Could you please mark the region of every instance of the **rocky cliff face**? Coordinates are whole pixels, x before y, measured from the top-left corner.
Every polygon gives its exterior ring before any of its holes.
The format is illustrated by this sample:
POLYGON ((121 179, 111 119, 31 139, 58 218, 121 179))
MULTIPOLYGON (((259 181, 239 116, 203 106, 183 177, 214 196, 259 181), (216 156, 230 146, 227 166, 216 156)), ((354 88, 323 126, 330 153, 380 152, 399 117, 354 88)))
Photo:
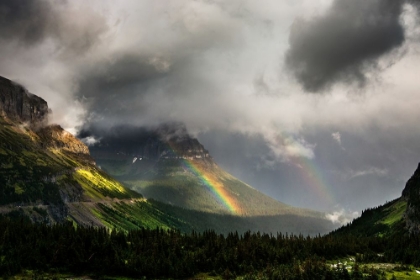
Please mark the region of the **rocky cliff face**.
POLYGON ((93 136, 101 139, 99 143, 91 148, 93 156, 97 158, 122 159, 146 159, 154 161, 173 159, 187 159, 204 161, 207 163, 213 163, 212 159, 207 150, 200 144, 198 140, 190 136, 187 130, 183 124, 173 123, 161 125, 156 128, 116 127, 105 133, 97 135, 93 132, 88 132, 82 133, 81 138, 86 137, 93 136))
POLYGON ((418 167, 413 175, 408 181, 402 193, 402 197, 407 201, 407 208, 405 214, 406 226, 410 234, 420 234, 420 163, 418 167))
POLYGON ((37 133, 41 140, 41 145, 45 148, 52 148, 64 150, 70 152, 77 154, 82 154, 89 155, 89 150, 87 146, 68 132, 64 130, 61 126, 57 125, 51 125, 41 128, 37 133))
POLYGON ((146 157, 153 155, 152 157, 159 159, 184 159, 205 160, 210 161, 211 159, 209 153, 198 140, 190 136, 184 125, 176 125, 162 125, 154 131, 158 137, 150 138, 144 149, 146 157))
MULTIPOLYGON (((58 125, 52 125, 48 126, 48 115, 49 111, 47 102, 38 96, 31 94, 23 87, 5 78, 0 76, 0 115, 12 121, 13 122, 24 123, 34 130, 39 137, 41 147, 46 148, 53 148, 62 150, 76 154, 89 156, 89 150, 87 146, 58 125)), ((93 163, 93 158, 89 160, 93 163)))
POLYGON ((96 203, 105 201, 110 205, 113 199, 136 199, 142 196, 127 189, 101 170, 97 168, 89 153, 88 147, 58 125, 47 125, 48 105, 43 99, 29 93, 22 87, 7 79, 0 77, 0 214, 6 214, 19 211, 19 215, 28 216, 32 221, 48 223, 63 222, 70 218, 79 224, 102 226, 106 225, 97 216, 97 211, 101 212, 96 203))
POLYGON ((0 116, 6 117, 15 122, 28 123, 30 127, 37 129, 48 124, 48 106, 46 101, 39 97, 30 93, 23 87, 5 78, 0 76, 0 116))

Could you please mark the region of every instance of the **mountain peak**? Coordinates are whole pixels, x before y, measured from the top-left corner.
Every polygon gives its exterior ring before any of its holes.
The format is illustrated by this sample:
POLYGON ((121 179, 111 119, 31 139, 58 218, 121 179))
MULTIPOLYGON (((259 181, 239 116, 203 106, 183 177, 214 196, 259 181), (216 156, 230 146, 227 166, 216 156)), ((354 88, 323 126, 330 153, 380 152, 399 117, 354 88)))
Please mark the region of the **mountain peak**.
POLYGON ((187 130, 183 124, 167 123, 154 128, 144 128, 131 126, 115 127, 110 129, 105 133, 101 131, 92 131, 81 136, 87 137, 91 136, 101 139, 100 143, 91 147, 91 152, 97 163, 104 170, 122 182, 133 190, 141 193, 147 198, 152 198, 165 203, 191 210, 212 213, 254 217, 258 216, 295 215, 314 217, 324 217, 322 213, 292 207, 275 200, 267 196, 226 172, 215 163, 209 153, 197 139, 189 135, 187 130))
POLYGON ((93 159, 90 156, 88 147, 70 133, 66 131, 59 125, 48 125, 48 115, 50 111, 47 102, 43 99, 31 93, 20 85, 6 78, 0 76, 0 115, 14 123, 20 123, 27 124, 35 133, 39 138, 39 144, 44 148, 51 148, 58 149, 79 155, 83 155, 86 160, 93 163, 93 159))
POLYGON ((190 138, 190 136, 186 127, 185 124, 178 122, 170 122, 166 123, 163 123, 159 125, 154 129, 157 134, 164 140, 177 139, 190 138))
POLYGON ((135 158, 155 161, 171 159, 182 159, 201 160, 211 164, 212 159, 208 152, 199 142, 196 138, 190 136, 184 124, 180 123, 167 123, 151 128, 139 127, 123 125, 114 127, 105 131, 97 131, 94 129, 83 130, 79 136, 81 138, 92 137, 101 139, 98 143, 91 147, 91 151, 98 157, 109 156, 114 157, 131 159, 135 158))
POLYGON ((28 92, 25 88, 20 85, 15 83, 10 80, 0 76, 0 116, 6 117, 15 122, 27 123, 32 128, 38 129, 48 124, 48 114, 49 112, 47 102, 41 98, 28 92))
POLYGON ((199 228, 217 227, 219 231, 225 232, 240 228, 244 230, 261 229, 274 232, 287 229, 298 232, 325 232, 330 224, 321 213, 290 207, 266 196, 235 178, 216 165, 199 141, 190 135, 183 124, 166 124, 152 128, 142 128, 126 126, 107 129, 107 133, 85 132, 78 136, 100 139, 99 144, 92 147, 94 154, 102 153, 103 157, 96 158, 103 168, 96 166, 89 154, 88 147, 58 125, 47 125, 48 107, 44 100, 28 93, 24 88, 6 79, 0 78, 0 212, 13 214, 15 210, 33 220, 53 223, 69 220, 86 225, 117 227, 127 229, 175 225, 188 230, 199 228), (296 219, 308 222, 302 227, 296 227, 296 219), (135 191, 144 191, 144 196, 156 199, 148 201, 135 191), (107 174, 106 170, 112 171, 111 175, 126 185, 120 183, 107 174), (273 223, 274 228, 266 227, 273 223), (312 223, 316 223, 315 231, 312 223))
POLYGON ((159 154, 159 158, 166 159, 172 158, 179 159, 201 160, 208 161, 212 161, 209 153, 204 147, 197 139, 190 136, 184 124, 164 124, 160 126, 156 129, 161 141, 161 145, 163 145, 161 153, 159 154))

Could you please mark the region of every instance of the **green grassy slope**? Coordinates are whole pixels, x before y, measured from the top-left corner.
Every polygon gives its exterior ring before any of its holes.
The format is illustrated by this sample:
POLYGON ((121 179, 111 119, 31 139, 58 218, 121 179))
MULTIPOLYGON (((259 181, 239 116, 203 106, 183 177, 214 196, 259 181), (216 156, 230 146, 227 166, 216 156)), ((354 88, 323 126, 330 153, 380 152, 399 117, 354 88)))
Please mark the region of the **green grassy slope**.
POLYGON ((407 202, 402 198, 398 198, 381 206, 363 211, 362 215, 347 225, 342 227, 334 232, 333 234, 350 234, 360 236, 388 236, 398 231, 401 231, 404 227, 404 213, 407 207, 407 202))
MULTIPOLYGON (((253 231, 277 232, 278 231, 311 234, 325 233, 332 229, 331 224, 322 219, 308 215, 303 219, 297 219, 293 208, 262 196, 253 189, 215 167, 210 168, 210 172, 217 173, 233 192, 250 201, 252 205, 266 205, 264 209, 271 209, 273 215, 263 216, 266 212, 253 212, 262 214, 251 217, 234 216, 224 210, 224 205, 218 204, 194 174, 185 170, 178 162, 166 161, 153 167, 149 166, 145 175, 148 180, 137 182, 147 187, 132 187, 138 191, 154 191, 160 194, 162 199, 172 203, 173 205, 146 199, 136 192, 127 188, 96 166, 86 156, 55 148, 45 148, 42 142, 49 139, 40 139, 36 133, 0 118, 0 213, 19 216, 24 215, 30 217, 32 221, 50 223, 70 220, 79 225, 94 226, 105 226, 109 228, 117 228, 125 231, 145 227, 177 228, 183 232, 200 231, 212 229, 224 234, 236 230, 240 232, 253 231), (195 198, 199 198, 201 205, 207 204, 206 212, 184 208, 193 207, 195 198), (176 207, 176 200, 185 207, 176 207), (283 215, 274 215, 279 211, 283 215), (148 184, 152 182, 152 189, 148 184), (246 193, 241 192, 245 188, 246 193)), ((130 174, 135 176, 137 171, 130 174)), ((141 164, 147 164, 144 160, 141 164)))
POLYGON ((16 202, 44 201, 50 201, 54 203, 62 203, 59 193, 58 184, 49 180, 53 175, 58 174, 62 171, 65 173, 72 168, 69 165, 64 163, 62 159, 51 157, 44 151, 36 147, 29 132, 24 129, 17 133, 17 128, 6 122, 0 117, 0 204, 4 204, 16 202))
POLYGON ((70 219, 77 224, 114 227, 126 230, 142 227, 153 228, 157 227, 168 228, 178 227, 182 222, 163 212, 143 200, 141 195, 127 188, 100 169, 86 155, 76 154, 62 149, 50 148, 45 148, 45 142, 49 139, 40 139, 36 133, 22 126, 17 125, 0 117, 0 213, 9 213, 28 216, 34 221, 58 222, 70 219))
POLYGON ((108 158, 95 157, 98 165, 130 188, 143 194, 154 207, 169 215, 174 216, 187 223, 176 225, 181 230, 187 233, 191 230, 200 231, 211 229, 221 233, 227 233, 233 231, 244 232, 249 230, 274 233, 279 232, 300 233, 313 235, 327 233, 336 228, 322 213, 305 209, 292 207, 277 201, 261 193, 237 179, 221 169, 214 163, 202 162, 200 167, 200 162, 196 163, 196 168, 201 170, 207 177, 222 183, 227 193, 235 199, 238 212, 233 212, 228 209, 195 172, 191 171, 186 164, 178 160, 172 159, 155 161, 144 159, 133 163, 133 158, 120 155, 115 158, 108 158))
POLYGON ((155 199, 172 205, 194 210, 220 214, 230 214, 244 216, 297 215, 301 216, 322 218, 324 214, 314 211, 293 207, 275 200, 265 195, 229 174, 217 166, 215 163, 201 160, 194 160, 194 167, 200 172, 193 172, 185 160, 173 159, 161 159, 157 161, 144 159, 140 161, 133 162, 131 157, 122 157, 114 159, 103 157, 93 152, 94 157, 99 165, 110 174, 133 190, 140 192, 146 197, 155 199), (231 211, 209 185, 203 182, 203 174, 214 184, 219 185, 235 205, 236 211, 231 211))
MULTIPOLYGON (((104 226, 110 229, 116 228, 120 230, 126 231, 144 228, 149 228, 153 229, 158 227, 165 229, 178 229, 184 232, 189 232, 195 228, 192 225, 175 216, 174 213, 162 211, 158 206, 151 203, 144 199, 134 199, 130 200, 106 201, 95 203, 76 203, 71 205, 69 215, 70 219, 77 220, 80 214, 83 214, 86 209, 96 217, 102 224, 104 226)), ((84 225, 90 225, 89 223, 84 225)))
MULTIPOLYGON (((141 197, 140 195, 126 188, 89 162, 79 159, 80 155, 57 149, 44 149, 39 144, 37 135, 30 130, 10 124, 0 117, 0 160, 1 164, 0 173, 0 204, 20 202, 27 203, 63 203, 63 199, 60 193, 65 185, 73 195, 81 194, 83 199, 124 198, 141 197)), ((74 200, 74 197, 69 197, 69 200, 74 200)))

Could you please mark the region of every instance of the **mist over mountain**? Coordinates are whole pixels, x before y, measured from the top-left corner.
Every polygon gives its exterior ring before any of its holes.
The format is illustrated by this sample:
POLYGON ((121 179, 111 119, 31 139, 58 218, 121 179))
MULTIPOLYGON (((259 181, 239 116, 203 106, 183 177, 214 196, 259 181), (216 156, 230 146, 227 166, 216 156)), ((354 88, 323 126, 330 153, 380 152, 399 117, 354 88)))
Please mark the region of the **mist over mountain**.
POLYGON ((185 208, 213 213, 221 213, 245 216, 267 216, 291 214, 322 218, 326 218, 325 214, 307 210, 295 208, 275 200, 259 192, 255 189, 233 177, 218 166, 211 155, 199 141, 189 135, 185 125, 178 123, 168 123, 156 127, 140 128, 129 126, 124 126, 108 128, 106 132, 85 130, 78 136, 87 141, 91 138, 100 139, 97 143, 91 145, 90 149, 99 166, 131 188, 150 198, 156 199, 162 202, 185 208))
MULTIPOLYGON (((335 226, 326 217, 324 213, 291 207, 266 196, 235 178, 217 166, 203 146, 196 139, 191 137, 183 124, 170 123, 153 128, 138 129, 128 126, 118 128, 110 135, 101 134, 101 144, 93 148, 95 161, 86 145, 58 125, 48 125, 49 108, 46 101, 31 93, 21 86, 0 76, 0 191, 2 195, 0 201, 0 213, 13 217, 28 217, 32 222, 63 223, 69 220, 77 224, 126 230, 157 227, 172 228, 185 232, 193 230, 201 232, 210 229, 220 233, 255 231, 275 232, 279 231, 298 232, 313 235, 330 231, 335 226), (104 171, 109 171, 112 177, 104 171), (143 197, 139 191, 148 197, 143 197)), ((85 141, 93 137, 92 132, 84 131, 85 141)))
MULTIPOLYGON (((86 128, 103 132, 117 126, 153 127, 170 122, 183 123, 191 134, 203 144, 218 164, 241 180, 286 203, 331 212, 359 213, 365 208, 399 196, 399 187, 410 174, 410 167, 417 163, 420 153, 417 143, 420 136, 416 120, 420 118, 418 108, 419 37, 419 1, 409 0, 389 1, 385 0, 363 1, 342 0, 320 1, 284 1, 264 0, 260 2, 236 0, 228 1, 176 1, 168 3, 152 1, 129 1, 119 4, 109 0, 94 1, 9 0, 1 2, 0 53, 0 74, 18 82, 48 101, 53 113, 49 116, 53 123, 58 123, 74 135, 86 128), (357 196, 363 189, 366 194, 361 198, 357 196)), ((101 139, 89 138, 90 144, 101 139)))
POLYGON ((411 172, 420 160, 420 132, 418 128, 420 96, 420 0, 310 0, 288 1, 264 0, 176 0, 172 1, 54 0, 1 0, 0 5, 0 223, 0 277, 44 278, 39 272, 52 271, 46 278, 71 278, 75 275, 56 275, 60 270, 94 272, 91 278, 105 278, 109 276, 185 278, 269 278, 346 279, 407 278, 419 273, 419 171, 411 172), (303 233, 318 237, 259 234, 252 231, 303 233), (322 237, 317 234, 329 232, 342 225, 340 229, 322 237))

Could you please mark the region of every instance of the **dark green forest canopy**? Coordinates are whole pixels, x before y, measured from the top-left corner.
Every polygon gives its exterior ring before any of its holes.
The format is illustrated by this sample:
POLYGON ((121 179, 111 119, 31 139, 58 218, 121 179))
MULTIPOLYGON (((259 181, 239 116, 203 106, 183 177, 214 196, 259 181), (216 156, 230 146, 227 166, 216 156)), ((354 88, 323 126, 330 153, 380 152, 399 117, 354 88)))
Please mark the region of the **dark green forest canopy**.
POLYGON ((57 224, 52 226, 31 223, 16 212, 11 213, 13 217, 0 217, 0 275, 4 276, 16 274, 26 269, 44 271, 57 270, 76 274, 115 275, 137 278, 145 276, 149 278, 182 278, 189 277, 201 272, 214 273, 226 276, 247 275, 263 271, 273 279, 321 279, 327 275, 336 277, 331 279, 361 279, 356 267, 349 273, 344 267, 332 269, 325 261, 355 255, 359 263, 375 261, 386 262, 399 262, 420 265, 420 236, 410 236, 398 233, 385 238, 356 236, 351 234, 345 235, 332 235, 313 237, 283 234, 272 235, 247 232, 241 235, 236 232, 223 235, 210 231, 198 233, 183 234, 176 230, 150 229, 135 230, 125 233, 116 230, 108 231, 104 228, 84 227, 74 227, 72 223, 57 224), (290 275, 285 278, 277 278, 272 275, 290 275))

